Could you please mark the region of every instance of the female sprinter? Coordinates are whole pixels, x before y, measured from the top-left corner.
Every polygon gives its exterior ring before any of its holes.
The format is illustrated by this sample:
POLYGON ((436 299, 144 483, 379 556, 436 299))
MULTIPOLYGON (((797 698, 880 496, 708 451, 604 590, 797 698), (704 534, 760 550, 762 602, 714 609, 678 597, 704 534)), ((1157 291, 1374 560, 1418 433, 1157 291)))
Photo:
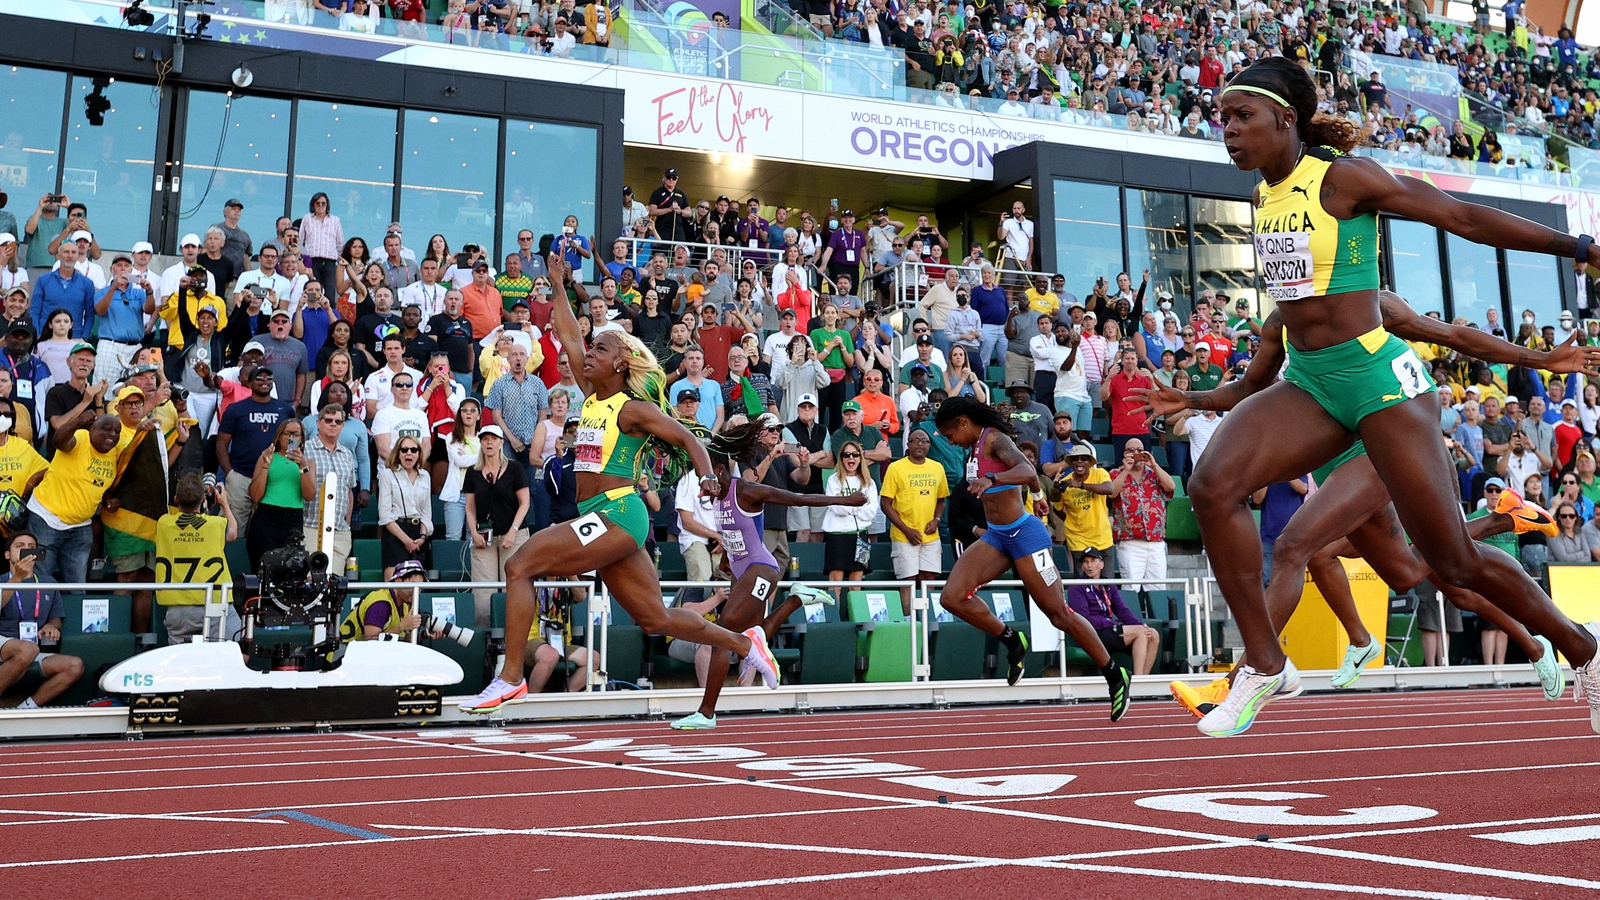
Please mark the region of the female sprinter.
MULTIPOLYGON (((756 451, 768 449, 761 445, 783 428, 775 415, 765 413, 754 421, 729 427, 711 440, 711 464, 718 484, 714 508, 727 567, 733 580, 731 595, 724 605, 719 624, 732 632, 757 625, 768 638, 804 603, 834 604, 833 593, 794 585, 785 601, 762 618, 781 576, 776 560, 763 543, 764 512, 767 502, 791 507, 864 506, 868 496, 860 491, 843 499, 820 494, 804 495, 791 493, 735 474, 735 463, 754 465, 756 451)), ((726 649, 712 648, 702 703, 697 711, 671 724, 677 730, 708 730, 716 727, 715 709, 731 659, 726 649)))
MULTIPOLYGON (((1274 548, 1274 571, 1265 595, 1275 629, 1282 630, 1299 603, 1307 567, 1326 601, 1354 639, 1332 683, 1335 688, 1348 688, 1383 650, 1360 622, 1339 556, 1362 556, 1393 590, 1405 592, 1433 574, 1406 543, 1386 490, 1358 442, 1322 471, 1317 490, 1293 516, 1274 548)), ((1475 328, 1452 325, 1417 313, 1397 295, 1383 290, 1379 295, 1384 328, 1402 339, 1444 345, 1478 359, 1565 373, 1592 373, 1600 362, 1600 351, 1567 343, 1547 353, 1512 345, 1475 328)), ((1230 409, 1275 382, 1285 357, 1280 314, 1276 309, 1262 326, 1260 348, 1241 379, 1210 392, 1187 393, 1164 387, 1140 391, 1153 417, 1188 408, 1230 409)), ((1471 591, 1441 584, 1440 589, 1455 606, 1479 614, 1516 639, 1534 663, 1547 699, 1559 699, 1565 680, 1546 639, 1532 637, 1514 619, 1471 591)), ((1548 514, 1506 490, 1495 514, 1468 522, 1474 541, 1510 530, 1550 532, 1555 526, 1548 514)), ((1173 681, 1173 697, 1201 717, 1227 696, 1228 678, 1198 688, 1173 681)), ((1481 553, 1499 554, 1493 547, 1480 546, 1481 553)))
POLYGON ((969 396, 946 399, 933 418, 940 433, 955 446, 971 449, 965 472, 971 493, 982 498, 988 530, 955 562, 939 601, 947 612, 998 638, 1008 651, 1007 683, 1013 685, 1020 679, 1029 644, 1026 638, 998 619, 975 592, 1014 567, 1028 594, 1055 626, 1070 636, 1093 660, 1108 681, 1112 721, 1120 720, 1128 708, 1131 673, 1113 661, 1089 622, 1065 604, 1061 579, 1051 554, 1052 542, 1045 525, 1029 511, 1024 502, 1029 488, 1039 490, 1036 471, 1010 437, 1008 419, 989 405, 969 396))
MULTIPOLYGON (((476 698, 460 706, 467 713, 488 713, 527 694, 522 670, 524 646, 537 609, 533 581, 596 571, 618 602, 646 632, 712 645, 746 659, 771 689, 777 686, 778 670, 760 627, 750 628, 742 635, 717 627, 689 610, 664 608, 656 564, 643 548, 650 516, 636 490, 643 458, 658 449, 686 454, 700 477, 702 493, 711 497, 720 489, 704 444, 680 422, 664 411, 664 375, 650 351, 633 336, 612 330, 600 335, 584 356, 575 380, 584 397, 576 447, 578 518, 547 527, 528 540, 506 564, 505 668, 476 698)), ((555 302, 552 325, 563 347, 578 348, 585 346, 569 303, 555 302)), ((559 255, 551 254, 548 267, 557 297, 564 296, 566 265, 559 255)))
POLYGON ((1437 437, 1438 407, 1428 370, 1404 342, 1384 331, 1378 300, 1377 216, 1381 212, 1404 216, 1492 246, 1557 254, 1600 266, 1600 247, 1501 211, 1456 200, 1421 180, 1393 175, 1372 160, 1345 156, 1360 138, 1357 127, 1345 120, 1316 115, 1316 89, 1308 72, 1288 59, 1271 57, 1234 76, 1221 98, 1225 148, 1238 168, 1260 171, 1265 181, 1256 188, 1255 245, 1268 295, 1279 304, 1289 361, 1283 380, 1241 404, 1226 418, 1196 468, 1189 490, 1219 585, 1237 619, 1250 663, 1242 668, 1228 697, 1200 721, 1201 732, 1221 737, 1246 731, 1266 702, 1299 692, 1298 676, 1280 648, 1262 589, 1260 539, 1246 502, 1253 490, 1303 475, 1339 455, 1360 436, 1376 473, 1391 490, 1397 515, 1440 582, 1488 597, 1561 650, 1576 667, 1579 694, 1589 692, 1592 725, 1600 732, 1600 668, 1596 640, 1600 624, 1580 627, 1566 619, 1518 565, 1506 558, 1482 553, 1470 538, 1456 501, 1455 472, 1437 437))

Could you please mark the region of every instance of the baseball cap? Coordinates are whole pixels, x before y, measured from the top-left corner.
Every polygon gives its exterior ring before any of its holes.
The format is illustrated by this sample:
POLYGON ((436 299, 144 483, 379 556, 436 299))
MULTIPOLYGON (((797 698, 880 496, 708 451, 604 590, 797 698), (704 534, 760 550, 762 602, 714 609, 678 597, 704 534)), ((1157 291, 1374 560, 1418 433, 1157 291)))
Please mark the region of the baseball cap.
POLYGON ((236 207, 242 209, 244 206, 240 200, 236 198, 229 198, 224 204, 224 208, 236 207))
POLYGON ((1066 458, 1085 457, 1095 458, 1095 453, 1091 446, 1087 443, 1080 442, 1075 444, 1067 450, 1066 458))
POLYGON ((179 248, 190 246, 200 247, 202 243, 197 234, 190 233, 185 235, 180 239, 179 248))
POLYGON ((490 267, 486 260, 479 260, 473 267, 473 271, 486 270, 490 267))
POLYGON ((910 367, 907 373, 914 373, 920 371, 926 374, 929 372, 929 368, 925 365, 919 362, 910 367))
POLYGON ((124 384, 116 395, 112 405, 117 405, 129 399, 145 399, 145 392, 135 384, 124 384))
POLYGON ((799 396, 796 407, 808 404, 815 406, 819 405, 818 404, 817 396, 812 393, 804 393, 799 396))
POLYGON ((690 401, 698 403, 701 399, 697 391, 685 391, 679 395, 674 404, 682 403, 686 401, 690 401))
POLYGON ((675 168, 667 168, 664 173, 664 177, 669 178, 678 178, 678 170, 675 168))
POLYGON ((25 315, 12 323, 9 330, 12 333, 21 332, 25 332, 32 336, 36 331, 30 317, 25 315))
POLYGON ((269 321, 274 320, 280 317, 287 319, 291 317, 286 310, 280 308, 280 309, 275 310, 269 318, 269 321))
POLYGON ((1501 479, 1497 477, 1491 477, 1485 481, 1484 488, 1494 487, 1505 488, 1506 486, 1505 482, 1501 479))
POLYGON ((850 400, 843 403, 841 407, 841 412, 861 412, 862 409, 858 401, 850 400))
POLYGON ((1054 418, 1059 420, 1064 418, 1069 420, 1072 418, 1070 413, 1063 409, 1064 410, 1059 410, 1055 413, 1054 418))
POLYGON ((9 232, 0 233, 0 244, 13 243, 17 243, 17 240, 15 236, 9 232))
MULTIPOLYGON (((1103 556, 1100 550, 1091 546, 1080 554, 1080 559, 1087 559, 1091 558, 1103 561, 1103 556)), ((398 568, 396 573, 398 576, 398 568)))
POLYGON ((622 193, 627 196, 632 196, 634 193, 633 189, 630 186, 624 185, 622 193))
POLYGON ((1577 409, 1578 403, 1572 398, 1569 397, 1562 400, 1560 404, 1561 407, 1571 406, 1577 409))
POLYGON ((1514 404, 1521 405, 1520 400, 1514 395, 1507 395, 1502 402, 1502 405, 1507 406, 1514 404))
POLYGON ((257 341, 253 340, 246 343, 241 351, 241 356, 253 350, 260 352, 264 355, 265 351, 264 345, 257 341))
POLYGON ((479 437, 491 434, 503 440, 504 434, 500 427, 495 425, 488 425, 479 429, 478 433, 479 437))
MULTIPOLYGON (((154 253, 153 245, 147 241, 138 241, 132 246, 131 253, 136 254, 141 252, 154 253)), ((0 243, 4 243, 1 239, 0 243)))
POLYGON ((932 345, 933 342, 931 336, 927 334, 923 334, 918 336, 915 342, 918 345, 932 345))
POLYGON ((75 242, 80 240, 85 241, 92 241, 93 237, 90 232, 83 230, 78 230, 71 235, 68 239, 75 242))
POLYGON ((113 257, 113 263, 120 261, 127 261, 131 266, 132 262, 130 254, 118 252, 113 257))
POLYGON ((196 315, 203 313, 209 312, 214 316, 218 316, 218 310, 216 306, 212 304, 205 304, 197 310, 196 315))
POLYGON ((780 319, 785 318, 797 318, 797 312, 792 308, 785 308, 780 313, 780 319))
POLYGON ((850 209, 846 209, 841 212, 841 218, 848 217, 854 218, 855 216, 854 211, 850 209))
POLYGON ((92 354, 96 354, 96 348, 90 343, 83 341, 78 341, 70 347, 69 355, 86 350, 92 354))
POLYGON ((392 575, 391 580, 397 581, 407 576, 420 575, 426 576, 426 570, 421 562, 417 560, 405 560, 395 565, 392 575))
POLYGON ((158 372, 159 368, 155 364, 145 363, 130 368, 124 375, 124 381, 140 375, 158 372))

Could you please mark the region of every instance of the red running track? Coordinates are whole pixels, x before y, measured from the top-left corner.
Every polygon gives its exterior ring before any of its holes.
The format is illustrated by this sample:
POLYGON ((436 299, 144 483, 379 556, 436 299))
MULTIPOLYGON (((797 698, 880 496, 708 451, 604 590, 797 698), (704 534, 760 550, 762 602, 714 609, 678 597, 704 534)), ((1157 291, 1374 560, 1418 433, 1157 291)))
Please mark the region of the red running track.
POLYGON ((1122 724, 1108 723, 1105 704, 727 717, 714 732, 676 733, 657 721, 330 734, 261 735, 8 745, 0 759, 0 880, 7 896, 204 897, 783 897, 787 900, 865 896, 975 899, 979 891, 1012 897, 1398 897, 1593 898, 1600 895, 1600 749, 1582 705, 1544 702, 1536 690, 1475 690, 1308 697, 1275 705, 1247 736, 1209 740, 1171 703, 1137 702, 1122 724))

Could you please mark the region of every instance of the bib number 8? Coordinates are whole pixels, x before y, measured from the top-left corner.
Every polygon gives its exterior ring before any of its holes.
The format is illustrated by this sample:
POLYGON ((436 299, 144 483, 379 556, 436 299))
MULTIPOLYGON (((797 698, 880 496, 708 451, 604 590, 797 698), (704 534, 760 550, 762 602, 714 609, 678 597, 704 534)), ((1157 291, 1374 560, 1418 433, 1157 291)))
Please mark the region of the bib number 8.
POLYGON ((1391 367, 1405 399, 1411 399, 1428 390, 1429 386, 1426 370, 1413 350, 1407 349, 1404 353, 1392 360, 1391 367))

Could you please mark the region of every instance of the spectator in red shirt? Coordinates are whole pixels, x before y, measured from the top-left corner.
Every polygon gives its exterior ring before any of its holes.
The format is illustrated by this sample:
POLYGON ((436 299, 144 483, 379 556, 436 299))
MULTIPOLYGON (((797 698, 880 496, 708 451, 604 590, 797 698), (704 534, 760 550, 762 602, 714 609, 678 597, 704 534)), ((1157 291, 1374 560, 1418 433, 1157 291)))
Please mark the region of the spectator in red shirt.
POLYGON ((737 308, 729 309, 727 315, 730 324, 717 325, 718 307, 712 303, 705 303, 700 308, 701 319, 695 340, 704 352, 706 371, 715 373, 708 376, 720 380, 726 376, 728 369, 728 356, 730 351, 747 332, 754 330, 737 308))
POLYGON ((1225 68, 1216 47, 1208 48, 1200 64, 1200 75, 1198 81, 1200 87, 1208 89, 1216 89, 1220 84, 1225 68))
POLYGON ((1099 397, 1109 412, 1114 455, 1120 456, 1131 438, 1149 439, 1142 399, 1133 392, 1137 389, 1155 389, 1155 384, 1148 374, 1138 368, 1136 351, 1124 348, 1120 354, 1120 368, 1101 384, 1099 397))
POLYGON ((1553 430, 1556 453, 1555 465, 1557 469, 1563 470, 1573 463, 1574 450, 1583 435, 1579 414, 1579 407, 1576 401, 1569 397, 1560 401, 1561 420, 1556 423, 1553 430))
MULTIPOLYGON (((1129 438, 1123 447, 1123 465, 1111 472, 1112 529, 1122 579, 1166 579, 1167 567, 1167 548, 1165 542, 1165 513, 1167 500, 1175 494, 1175 481, 1155 460, 1141 438, 1129 438)), ((1134 589, 1165 590, 1169 585, 1148 583, 1134 589)))

